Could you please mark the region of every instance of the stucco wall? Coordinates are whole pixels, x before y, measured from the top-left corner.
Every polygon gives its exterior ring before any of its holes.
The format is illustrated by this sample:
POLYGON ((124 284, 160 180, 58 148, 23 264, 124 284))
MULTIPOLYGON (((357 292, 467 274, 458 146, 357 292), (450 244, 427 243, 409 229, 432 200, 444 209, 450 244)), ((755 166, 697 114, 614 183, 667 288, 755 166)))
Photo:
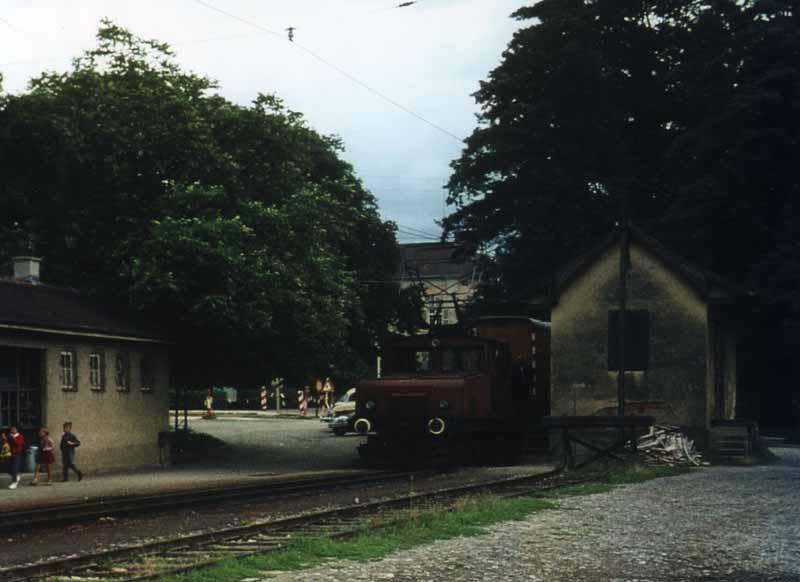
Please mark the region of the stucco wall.
MULTIPOLYGON (((44 349, 45 372, 42 409, 43 419, 57 444, 64 420, 70 420, 82 444, 77 453, 77 466, 90 473, 158 466, 162 460, 168 462, 168 450, 161 451, 165 458, 159 457, 158 432, 169 429, 169 365, 166 347, 158 345, 106 340, 88 340, 84 338, 61 336, 18 337, 13 334, 0 335, 0 345, 44 349), (63 349, 73 349, 77 356, 77 390, 62 390, 60 374, 60 354, 63 349), (105 362, 105 386, 103 390, 91 390, 89 379, 89 357, 91 353, 103 353, 105 362), (127 390, 117 389, 115 378, 115 355, 119 350, 128 353, 130 382, 127 390), (140 361, 145 354, 151 358, 154 379, 152 391, 141 390, 140 361)), ((60 455, 57 455, 57 470, 60 470, 60 455)))
MULTIPOLYGON (((708 422, 707 373, 706 360, 708 323, 706 305, 690 286, 670 271, 654 256, 638 245, 632 243, 630 273, 628 285, 628 309, 647 309, 650 313, 650 363, 648 371, 627 373, 626 400, 665 402, 663 407, 646 411, 656 414, 658 421, 705 428, 708 422)), ((618 309, 619 277, 619 248, 618 244, 600 257, 562 292, 552 313, 551 414, 556 415, 588 415, 617 410, 617 372, 608 371, 608 311, 618 309)))

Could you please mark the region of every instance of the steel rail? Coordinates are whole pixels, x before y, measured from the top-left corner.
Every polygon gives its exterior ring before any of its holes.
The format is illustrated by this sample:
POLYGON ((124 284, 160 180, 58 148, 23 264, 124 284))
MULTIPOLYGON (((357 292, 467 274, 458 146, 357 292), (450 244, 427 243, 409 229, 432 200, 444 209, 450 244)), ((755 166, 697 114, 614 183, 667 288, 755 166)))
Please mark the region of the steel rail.
POLYGON ((373 526, 369 519, 380 515, 382 525, 395 522, 411 508, 418 510, 429 508, 424 505, 439 504, 471 494, 490 493, 506 497, 520 496, 587 481, 589 477, 575 478, 571 475, 565 479, 561 468, 543 474, 507 478, 440 489, 435 491, 397 496, 389 499, 347 505, 269 521, 167 540, 157 541, 40 563, 0 569, 0 578, 12 580, 58 580, 60 575, 75 582, 98 580, 129 582, 148 580, 206 567, 227 558, 236 558, 263 553, 281 548, 295 536, 309 534, 331 537, 345 537, 358 534, 373 526), (148 571, 147 560, 161 563, 156 571, 148 571))
POLYGON ((423 475, 428 471, 404 472, 373 471, 352 475, 337 475, 276 481, 162 493, 150 495, 138 495, 100 499, 92 501, 68 503, 15 511, 0 512, 0 523, 5 527, 27 527, 39 524, 51 525, 66 522, 74 522, 102 517, 122 515, 150 510, 171 509, 192 505, 248 499, 287 497, 319 489, 327 489, 339 486, 353 486, 405 478, 412 474, 423 475))

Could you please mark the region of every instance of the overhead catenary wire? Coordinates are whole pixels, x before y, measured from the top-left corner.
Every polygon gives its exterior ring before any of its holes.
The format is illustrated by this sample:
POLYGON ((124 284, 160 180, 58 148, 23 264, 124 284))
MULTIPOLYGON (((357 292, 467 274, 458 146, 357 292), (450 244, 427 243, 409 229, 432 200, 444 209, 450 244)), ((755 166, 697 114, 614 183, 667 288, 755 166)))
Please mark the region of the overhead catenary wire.
POLYGON ((7 27, 19 33, 24 34, 28 34, 27 32, 14 24, 12 22, 1 16, 0 17, 0 22, 4 23, 7 27))
MULTIPOLYGON (((295 40, 290 43, 316 60, 334 70, 352 82, 358 85, 383 100, 442 133, 461 143, 463 139, 398 102, 385 94, 362 81, 310 49, 299 43, 295 40)), ((217 7, 203 0, 191 0, 208 9, 224 15, 241 23, 259 30, 270 35, 285 39, 287 38, 284 33, 276 31, 217 7)))
POLYGON ((423 229, 402 224, 398 224, 397 226, 399 230, 405 230, 411 232, 415 232, 425 236, 434 237, 439 237, 439 235, 437 234, 423 229))
POLYGON ((402 236, 421 240, 425 242, 440 242, 440 237, 432 234, 421 234, 417 232, 403 230, 405 229, 398 228, 398 234, 402 236))
MULTIPOLYGON (((245 34, 216 36, 201 38, 179 40, 169 43, 169 47, 175 47, 216 42, 242 39, 264 31, 256 31, 256 32, 245 34)), ((11 61, 0 63, 0 67, 15 66, 50 62, 63 59, 64 55, 60 53, 29 60, 11 61)), ((28 31, 21 28, 0 15, 0 21, 10 28, 22 34, 29 35, 28 31)), ((368 15, 377 12, 400 9, 399 5, 394 4, 368 13, 368 15)), ((329 26, 327 22, 317 25, 313 25, 309 28, 315 29, 329 26)), ((304 24, 304 30, 310 27, 304 24)), ((420 3, 423 0, 418 0, 414 3, 420 3)), ((298 27, 289 27, 296 30, 298 27)))

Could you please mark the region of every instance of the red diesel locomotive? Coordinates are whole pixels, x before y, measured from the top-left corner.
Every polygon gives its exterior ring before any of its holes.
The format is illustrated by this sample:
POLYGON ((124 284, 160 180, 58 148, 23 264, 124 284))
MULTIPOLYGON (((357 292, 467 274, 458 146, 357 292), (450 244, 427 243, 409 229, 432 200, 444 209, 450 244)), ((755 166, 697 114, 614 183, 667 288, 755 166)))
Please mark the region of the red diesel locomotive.
POLYGON ((508 460, 523 451, 528 434, 549 411, 549 323, 524 317, 482 317, 459 327, 443 328, 431 335, 396 338, 383 347, 383 377, 362 382, 357 391, 355 430, 367 438, 358 451, 367 461, 382 461, 400 456, 418 458, 429 452, 443 452, 452 457, 487 457, 508 460))

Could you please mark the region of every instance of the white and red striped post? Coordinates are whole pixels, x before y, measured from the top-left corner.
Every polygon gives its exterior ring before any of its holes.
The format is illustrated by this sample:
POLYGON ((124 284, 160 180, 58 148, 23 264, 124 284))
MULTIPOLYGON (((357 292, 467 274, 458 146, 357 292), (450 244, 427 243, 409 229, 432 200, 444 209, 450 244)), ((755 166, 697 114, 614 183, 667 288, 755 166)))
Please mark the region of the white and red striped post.
POLYGON ((261 402, 261 409, 265 411, 267 410, 267 390, 266 386, 262 386, 261 389, 261 396, 260 394, 261 402))

